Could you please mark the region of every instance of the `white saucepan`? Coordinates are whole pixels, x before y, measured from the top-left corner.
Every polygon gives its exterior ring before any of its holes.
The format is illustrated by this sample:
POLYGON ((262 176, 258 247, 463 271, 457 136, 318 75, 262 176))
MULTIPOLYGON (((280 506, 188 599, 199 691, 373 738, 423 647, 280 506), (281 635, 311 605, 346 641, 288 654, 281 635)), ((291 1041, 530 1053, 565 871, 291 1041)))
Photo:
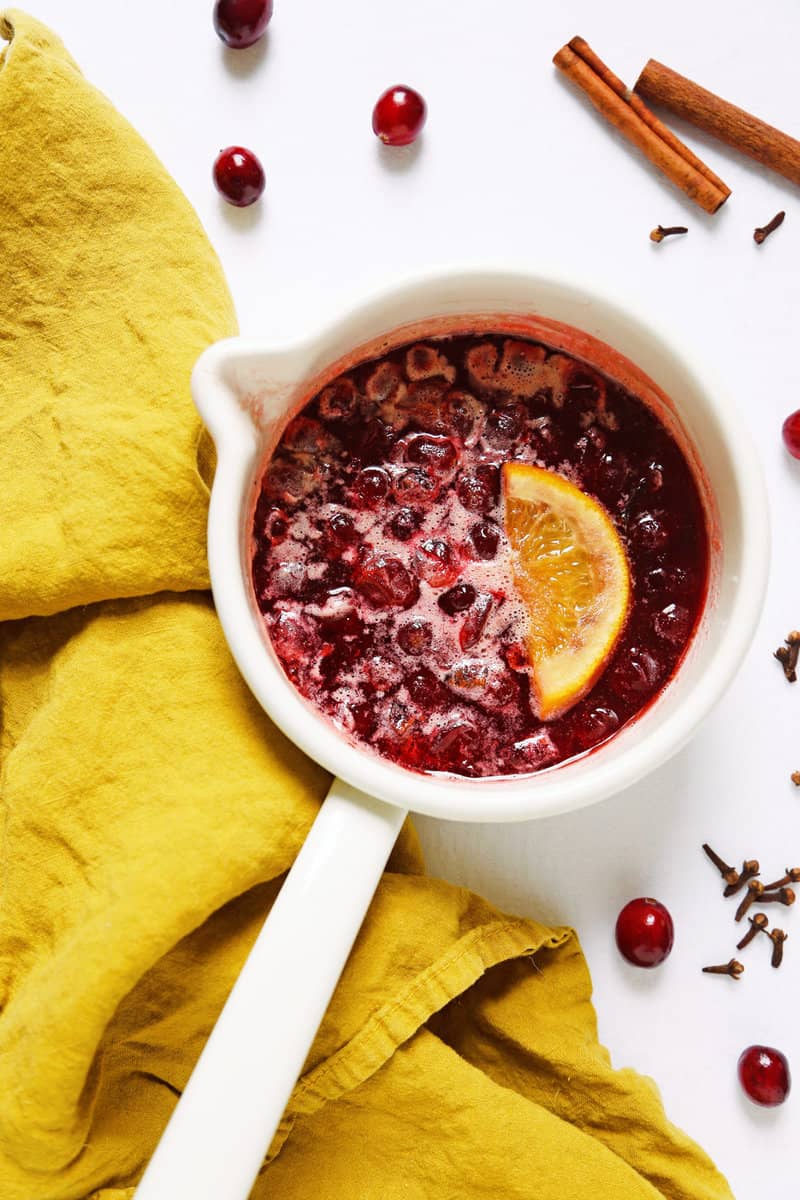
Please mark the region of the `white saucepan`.
POLYGON ((218 460, 209 513, 209 564, 218 615, 237 665, 265 710, 286 735, 335 776, 330 792, 236 983, 136 1193, 136 1200, 245 1200, 255 1180, 407 811, 463 821, 517 821, 578 809, 632 784, 678 751, 721 695, 745 653, 761 609, 768 564, 768 520, 762 481, 751 443, 728 397, 711 387, 681 350, 614 302, 558 280, 507 271, 453 272, 419 278, 380 292, 326 328, 287 346, 234 338, 211 347, 197 362, 192 381, 194 400, 216 444, 218 460), (268 641, 250 589, 249 531, 261 469, 288 418, 325 382, 354 361, 427 334, 482 328, 528 334, 599 364, 653 406, 674 433, 695 470, 711 532, 711 583, 699 628, 679 668, 659 697, 640 717, 593 753, 534 776, 496 780, 461 780, 411 773, 352 743, 307 703, 288 681, 268 641))

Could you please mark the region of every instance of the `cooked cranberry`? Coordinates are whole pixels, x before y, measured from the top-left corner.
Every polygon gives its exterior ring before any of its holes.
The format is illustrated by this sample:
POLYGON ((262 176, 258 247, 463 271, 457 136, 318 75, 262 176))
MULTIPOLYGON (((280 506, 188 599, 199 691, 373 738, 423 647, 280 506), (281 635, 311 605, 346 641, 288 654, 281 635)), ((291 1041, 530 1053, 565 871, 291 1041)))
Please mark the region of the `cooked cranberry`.
POLYGON ((358 396, 353 382, 345 377, 341 377, 324 389, 319 398, 318 406, 320 415, 323 419, 331 421, 349 421, 355 414, 358 404, 358 396))
POLYGON ((273 508, 267 514, 263 524, 263 536, 275 546, 285 540, 289 527, 288 515, 281 509, 273 508))
POLYGON ((412 467, 401 474, 393 483, 393 489, 395 496, 399 503, 431 503, 438 497, 440 486, 426 467, 412 467))
POLYGON ((392 606, 407 607, 417 599, 418 587, 415 579, 399 559, 379 552, 367 554, 357 567, 355 574, 355 582, 362 593, 375 607, 392 606))
POLYGON ((645 593, 652 596, 668 593, 676 593, 682 595, 693 590, 695 582, 686 570, 678 566, 656 567, 644 575, 643 584, 645 593))
POLYGON ((631 900, 621 911, 616 922, 616 942, 621 953, 629 962, 638 967, 651 968, 661 964, 668 956, 672 949, 674 940, 674 928, 671 916, 665 906, 656 900, 644 897, 631 900))
POLYGON ((367 467, 360 471, 354 481, 353 487, 354 497, 358 503, 368 508, 375 506, 388 494, 390 486, 390 480, 386 471, 379 467, 367 467))
POLYGON ((476 590, 471 584, 461 582, 457 584, 441 595, 438 599, 438 605, 447 614, 453 616, 468 609, 474 601, 476 596, 476 590))
POLYGON ((432 471, 438 474, 448 473, 454 466, 457 460, 456 448, 450 439, 440 436, 428 434, 421 434, 413 437, 409 440, 406 451, 408 461, 429 467, 432 471))
POLYGON ((460 390, 454 389, 447 394, 444 404, 445 414, 445 420, 460 437, 465 441, 471 436, 482 421, 486 411, 485 404, 470 393, 460 390))
POLYGON ((318 623, 322 636, 329 641, 334 641, 344 637, 359 637, 363 632, 364 624, 355 611, 351 609, 328 617, 320 618, 318 623))
POLYGON ((430 712, 448 699, 447 688, 428 670, 421 667, 406 679, 409 694, 414 702, 430 712))
POLYGON ((422 518, 420 513, 413 509, 405 507, 398 510, 389 523, 389 532, 397 539, 404 542, 409 540, 420 527, 422 518))
POLYGON ((400 626, 397 635, 398 644, 409 655, 418 656, 424 653, 430 648, 432 641, 432 630, 429 622, 419 619, 413 619, 400 626))
POLYGON ((357 538, 357 534, 353 520, 347 513, 340 511, 335 511, 321 523, 322 544, 328 555, 338 555, 349 545, 353 544, 357 538))
POLYGON ((416 550, 415 563, 418 574, 434 587, 444 587, 454 582, 458 575, 459 563, 457 556, 448 542, 441 539, 429 538, 422 542, 416 550))
POLYGON ((498 466, 491 464, 481 464, 473 472, 463 472, 459 477, 456 487, 457 496, 462 505, 470 511, 485 513, 492 509, 498 501, 500 476, 498 466))
POLYGON ((494 602, 492 596, 488 594, 482 594, 477 596, 473 606, 466 616, 459 633, 459 642, 463 650, 468 650, 478 643, 481 638, 494 602))
POLYGON ((503 656, 507 664, 512 671, 519 672, 526 671, 530 665, 530 660, 524 646, 519 643, 511 643, 503 648, 503 656))
POLYGON ((354 705, 350 710, 354 731, 363 738, 368 738, 375 730, 377 726, 377 714, 373 703, 368 701, 354 705))
POLYGON ((230 146, 220 151, 214 163, 213 176, 217 189, 226 201, 237 207, 246 207, 256 202, 263 193, 265 182, 263 167, 254 153, 248 149, 238 146, 230 146))
POLYGON ((276 564, 271 571, 267 571, 265 567, 259 567, 258 592, 261 599, 261 589, 268 586, 274 596, 281 598, 292 597, 298 597, 303 593, 307 578, 307 569, 303 563, 295 561, 287 561, 276 564))
POLYGON ((384 422, 375 416, 366 422, 360 432, 357 443, 357 454, 361 461, 365 465, 379 464, 387 459, 394 441, 394 435, 392 429, 384 422))
POLYGON ((607 706, 599 706, 586 712, 582 712, 574 723, 573 735, 579 746, 588 749, 609 738, 619 728, 619 717, 613 709, 607 706))
POLYGON ((227 46, 237 49, 246 48, 258 41, 264 33, 273 13, 273 0, 216 0, 213 13, 214 27, 218 35, 227 46))
POLYGON ((469 538, 478 558, 487 561, 493 559, 497 553, 500 537, 500 530, 493 522, 486 520, 474 524, 469 532, 469 538))
POLYGON ((790 455, 796 458, 800 458, 800 410, 793 413, 785 419, 782 428, 782 435, 784 444, 790 455))
POLYGON ((638 516, 632 524, 629 533, 630 538, 636 549, 649 553, 656 553, 664 548, 669 538, 669 532, 663 513, 653 512, 644 512, 638 516))
POLYGON ((282 661, 293 664, 298 663, 308 658, 314 651, 316 641, 303 618, 294 613, 286 611, 280 613, 271 624, 271 634, 273 643, 282 661))
POLYGON ((485 438, 491 443, 501 445, 508 445, 518 437, 524 428, 527 412, 523 405, 514 403, 492 411, 487 418, 485 428, 485 438))
POLYGON ((621 651, 612 671, 613 686, 624 696, 634 698, 646 696, 654 690, 663 671, 655 657, 647 650, 638 646, 632 646, 621 651))
POLYGON ((738 1061, 738 1074, 740 1082, 748 1098, 756 1104, 765 1107, 775 1107, 781 1105, 787 1098, 791 1089, 791 1076, 787 1058, 781 1051, 764 1045, 752 1045, 743 1051, 738 1061))
POLYGON ((691 615, 685 606, 672 603, 656 613, 653 619, 653 626, 658 636, 676 646, 684 646, 691 630, 691 615))
POLYGON ((549 732, 544 728, 526 738, 514 743, 512 755, 515 766, 533 771, 541 769, 557 761, 560 757, 558 749, 549 732))
POLYGON ((422 130, 426 117, 426 105, 420 94, 413 89, 403 85, 397 85, 382 93, 373 110, 372 121, 373 132, 387 145, 402 146, 412 143, 422 130))

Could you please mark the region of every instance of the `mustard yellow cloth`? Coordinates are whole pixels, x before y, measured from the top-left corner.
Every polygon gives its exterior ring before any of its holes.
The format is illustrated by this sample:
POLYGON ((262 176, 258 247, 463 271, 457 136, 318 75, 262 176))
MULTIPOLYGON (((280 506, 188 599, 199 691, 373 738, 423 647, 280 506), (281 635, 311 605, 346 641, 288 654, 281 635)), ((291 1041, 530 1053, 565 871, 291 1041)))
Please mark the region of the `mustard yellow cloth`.
MULTIPOLYGON (((81 74, 56 37, 29 16, 13 11, 0 18, 6 48, 0 64, 0 659, 2 814, 0 849, 0 1198, 8 1200, 127 1200, 325 790, 327 778, 272 727, 238 679, 205 589, 206 454, 186 385, 193 359, 210 341, 235 331, 234 316, 220 266, 188 204, 143 142, 81 74)), ((588 974, 574 934, 504 915, 465 891, 425 877, 412 831, 405 830, 253 1194, 285 1200, 443 1200, 502 1196, 514 1200, 723 1200, 730 1191, 704 1154, 666 1120, 653 1084, 629 1071, 613 1071, 596 1035, 588 974)))

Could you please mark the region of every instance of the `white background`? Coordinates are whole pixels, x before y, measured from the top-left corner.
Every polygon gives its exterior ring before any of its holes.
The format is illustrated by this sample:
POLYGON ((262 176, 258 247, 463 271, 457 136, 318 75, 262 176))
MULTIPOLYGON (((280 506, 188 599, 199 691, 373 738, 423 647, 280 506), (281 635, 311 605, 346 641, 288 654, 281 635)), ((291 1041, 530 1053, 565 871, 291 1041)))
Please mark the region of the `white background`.
POLYGON ((577 927, 593 973, 601 1034, 617 1065, 632 1065, 656 1077, 671 1117, 704 1144, 728 1176, 738 1200, 755 1200, 798 1177, 800 1115, 800 911, 778 910, 791 936, 781 971, 771 970, 766 939, 743 952, 747 971, 740 983, 700 975, 700 966, 730 957, 738 932, 699 844, 708 839, 731 861, 756 855, 771 878, 800 860, 800 793, 788 780, 800 763, 800 688, 787 685, 770 653, 788 630, 800 625, 800 468, 781 448, 780 423, 800 402, 798 346, 800 209, 793 186, 688 128, 674 127, 734 189, 723 211, 710 218, 697 209, 608 128, 550 65, 554 51, 580 32, 628 83, 652 55, 788 131, 800 135, 796 52, 800 15, 793 0, 679 0, 657 5, 572 0, 547 5, 526 0, 278 0, 267 41, 246 52, 225 51, 211 28, 211 2, 139 0, 134 5, 86 0, 30 0, 34 14, 58 30, 81 66, 150 142, 198 210, 226 268, 244 333, 277 337, 305 331, 354 297, 419 265, 507 263, 579 275, 600 291, 606 281, 653 325, 664 313, 677 333, 702 340, 708 369, 743 412, 767 473, 773 520, 774 556, 767 607, 754 644, 731 691, 685 751, 645 782, 597 808, 520 827, 462 826, 418 821, 431 871, 479 890, 502 907, 577 927), (612 941, 619 906, 639 894, 654 894, 670 906, 678 931, 675 951, 663 969, 640 973, 621 962, 612 941), (757 1040, 783 1048, 796 1065, 798 1092, 780 1111, 757 1111, 740 1097, 735 1071, 739 1050, 757 1040), (381 147, 370 132, 371 107, 381 90, 398 81, 418 87, 429 104, 428 126, 418 147, 398 152, 381 147), (210 180, 211 163, 220 146, 251 145, 265 164, 268 191, 257 208, 238 212, 219 202, 210 180), (657 223, 690 225, 689 236, 652 246, 647 233, 657 223), (754 245, 751 232, 784 207, 786 223, 762 248, 754 245))

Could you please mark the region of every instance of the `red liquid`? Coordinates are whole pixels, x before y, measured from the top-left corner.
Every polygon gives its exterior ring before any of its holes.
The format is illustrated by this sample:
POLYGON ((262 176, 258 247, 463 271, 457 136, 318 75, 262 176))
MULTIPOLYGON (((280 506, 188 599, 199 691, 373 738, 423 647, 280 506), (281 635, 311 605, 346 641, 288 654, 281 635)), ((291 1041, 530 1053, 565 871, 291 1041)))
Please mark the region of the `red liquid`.
POLYGON ((520 338, 466 334, 400 347, 381 359, 359 364, 322 390, 287 427, 264 473, 253 528, 253 583, 257 602, 284 671, 302 694, 352 738, 406 768, 476 777, 528 774, 584 753, 610 737, 648 705, 670 678, 696 625, 705 595, 708 571, 708 539, 703 508, 693 475, 678 445, 653 413, 631 394, 580 360, 520 338), (525 611, 512 582, 500 493, 500 466, 511 458, 557 471, 605 505, 624 542, 630 562, 633 600, 627 624, 608 666, 591 692, 562 717, 544 724, 533 710, 525 644, 525 611))

